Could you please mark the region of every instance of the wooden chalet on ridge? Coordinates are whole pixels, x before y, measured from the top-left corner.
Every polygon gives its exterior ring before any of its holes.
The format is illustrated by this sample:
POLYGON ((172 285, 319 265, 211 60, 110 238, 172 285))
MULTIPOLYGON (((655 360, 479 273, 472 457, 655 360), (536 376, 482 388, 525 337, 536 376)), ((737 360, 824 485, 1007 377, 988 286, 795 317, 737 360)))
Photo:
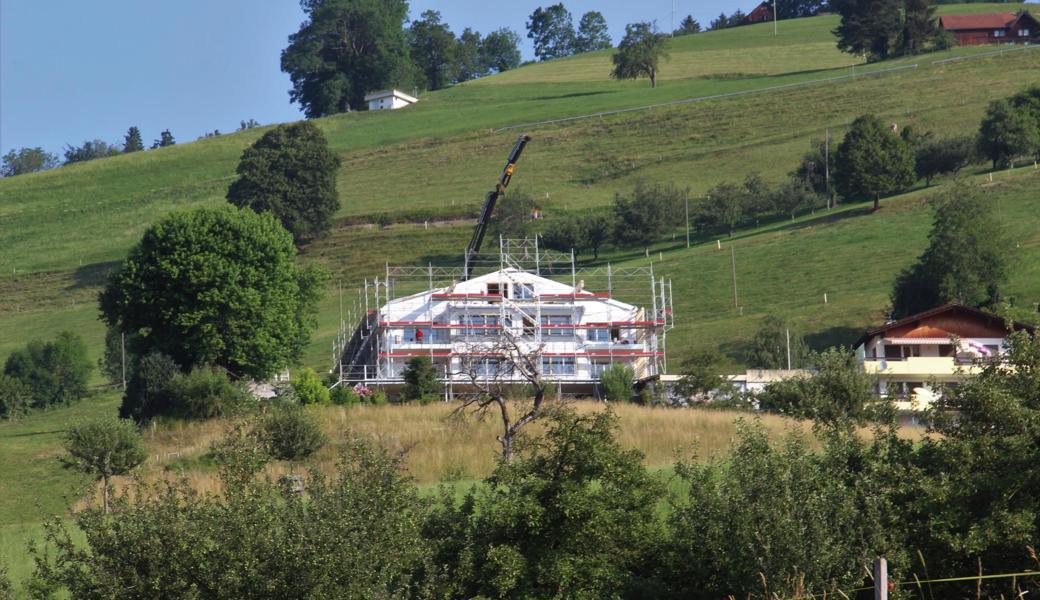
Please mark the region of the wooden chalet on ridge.
POLYGON ((1027 11, 1015 13, 1009 12, 988 14, 944 15, 939 18, 942 29, 951 33, 959 46, 992 44, 997 43, 1030 43, 1040 39, 1040 22, 1027 11))

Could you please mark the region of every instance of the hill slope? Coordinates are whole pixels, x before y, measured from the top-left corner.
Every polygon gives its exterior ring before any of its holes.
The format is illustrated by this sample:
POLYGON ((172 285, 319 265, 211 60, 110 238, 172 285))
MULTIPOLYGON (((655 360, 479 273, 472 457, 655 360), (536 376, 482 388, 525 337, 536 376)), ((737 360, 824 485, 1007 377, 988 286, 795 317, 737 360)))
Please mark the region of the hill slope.
MULTIPOLYGON (((741 179, 752 170, 775 182, 784 179, 812 140, 829 133, 836 141, 853 117, 872 111, 896 123, 946 133, 973 131, 987 103, 1033 81, 1040 54, 1031 50, 936 65, 940 59, 991 53, 993 48, 960 49, 877 65, 859 65, 833 48, 834 16, 782 22, 779 37, 765 24, 674 39, 661 86, 652 91, 646 82, 613 82, 602 73, 610 54, 602 52, 527 67, 424 96, 421 103, 404 111, 349 114, 317 120, 344 163, 339 176, 343 219, 370 221, 383 213, 414 216, 463 215, 475 210, 518 130, 494 133, 491 128, 722 94, 755 93, 536 127, 513 184, 544 200, 546 214, 609 203, 615 192, 628 190, 640 178, 689 186, 695 196, 722 180, 741 179), (918 66, 871 76, 870 71, 918 66)), ((253 130, 163 149, 70 166, 40 174, 0 181, 0 357, 32 337, 44 337, 66 328, 84 332, 98 351, 102 332, 96 317, 95 295, 103 279, 148 225, 170 210, 222 201, 242 149, 263 133, 253 130)), ((749 278, 761 287, 761 299, 813 313, 812 329, 832 329, 852 315, 864 324, 878 315, 894 273, 923 247, 928 211, 909 200, 903 238, 879 239, 893 256, 871 266, 874 278, 847 293, 831 292, 838 304, 820 314, 815 304, 817 290, 791 295, 785 281, 753 276, 775 274, 785 252, 806 257, 815 243, 827 250, 815 267, 818 272, 860 264, 844 228, 857 232, 888 219, 896 210, 871 217, 827 220, 789 235, 807 235, 808 251, 779 233, 760 234, 748 249, 749 278)), ((347 288, 378 272, 386 260, 397 264, 460 257, 469 226, 422 229, 400 225, 387 230, 345 229, 305 250, 305 257, 328 264, 347 288)), ((664 266, 689 285, 673 347, 680 357, 687 342, 740 344, 751 327, 735 324, 719 312, 727 303, 713 300, 722 283, 701 288, 705 274, 716 268, 712 252, 694 250, 667 254, 664 266)), ((306 360, 315 367, 326 367, 337 303, 329 297, 321 317, 322 327, 306 360)), ((992 5, 944 6, 945 11, 992 10, 992 5)), ((746 302, 756 297, 749 287, 746 302)))

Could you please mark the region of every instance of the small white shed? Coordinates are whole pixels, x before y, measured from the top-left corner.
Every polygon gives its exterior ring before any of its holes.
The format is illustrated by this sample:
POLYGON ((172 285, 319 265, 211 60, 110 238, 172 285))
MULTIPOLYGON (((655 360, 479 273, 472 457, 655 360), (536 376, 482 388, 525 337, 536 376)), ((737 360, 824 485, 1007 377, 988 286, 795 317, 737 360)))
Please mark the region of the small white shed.
POLYGON ((372 111, 377 110, 391 110, 405 107, 416 102, 418 99, 395 89, 390 89, 373 92, 366 95, 364 99, 368 104, 368 109, 372 111))

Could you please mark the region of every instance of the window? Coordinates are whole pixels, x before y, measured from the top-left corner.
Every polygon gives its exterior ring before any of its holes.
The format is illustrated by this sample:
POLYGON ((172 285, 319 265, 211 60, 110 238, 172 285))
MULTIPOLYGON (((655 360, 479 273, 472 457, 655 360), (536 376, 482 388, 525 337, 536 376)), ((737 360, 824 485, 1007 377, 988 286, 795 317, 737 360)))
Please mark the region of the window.
POLYGON ((563 315, 561 316, 541 316, 541 324, 545 329, 544 334, 550 336, 566 337, 574 335, 574 328, 563 326, 572 324, 572 320, 570 315, 563 315))
POLYGON ((502 370, 502 365, 500 359, 496 358, 483 358, 474 362, 471 367, 476 376, 484 378, 493 378, 499 375, 502 370))
POLYGON ((607 342, 611 339, 609 330, 605 328, 588 329, 588 340, 596 342, 607 342))
POLYGON ((460 324, 467 326, 463 328, 463 336, 484 336, 494 334, 500 321, 497 315, 464 315, 460 317, 460 324))
POLYGON ((514 293, 516 298, 522 300, 530 300, 534 298, 534 288, 532 284, 523 284, 519 283, 514 285, 514 293))
POLYGON ((575 357, 542 357, 542 374, 546 376, 575 375, 575 357))
POLYGON ((594 362, 590 364, 590 374, 592 378, 597 379, 601 377, 604 371, 610 367, 610 363, 600 363, 594 362))
POLYGON ((1018 36, 1021 37, 1029 37, 1030 35, 1030 30, 1028 29, 1023 28, 1018 30, 1018 36))
POLYGON ((999 30, 994 30, 993 35, 993 36, 997 38, 1006 36, 1006 31, 1001 29, 997 29, 999 30))

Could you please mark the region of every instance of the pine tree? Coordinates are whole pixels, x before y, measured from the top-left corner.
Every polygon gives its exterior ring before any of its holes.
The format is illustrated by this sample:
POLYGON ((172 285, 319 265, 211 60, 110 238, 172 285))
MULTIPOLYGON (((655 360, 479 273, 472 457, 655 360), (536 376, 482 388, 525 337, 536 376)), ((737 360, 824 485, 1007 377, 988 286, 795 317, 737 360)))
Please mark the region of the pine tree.
POLYGON ((904 16, 903 29, 900 38, 900 49, 905 54, 919 53, 929 41, 935 38, 938 28, 935 16, 936 9, 931 0, 904 0, 904 16))
POLYGON ((140 131, 137 126, 131 126, 128 130, 125 139, 123 151, 125 153, 140 151, 144 149, 142 138, 140 131))
POLYGON ((160 139, 154 141, 151 148, 154 149, 175 145, 175 140, 169 129, 162 131, 161 134, 160 139))
POLYGON ((683 18, 678 29, 672 34, 676 36, 692 34, 701 32, 702 28, 699 22, 694 19, 691 14, 683 18))

